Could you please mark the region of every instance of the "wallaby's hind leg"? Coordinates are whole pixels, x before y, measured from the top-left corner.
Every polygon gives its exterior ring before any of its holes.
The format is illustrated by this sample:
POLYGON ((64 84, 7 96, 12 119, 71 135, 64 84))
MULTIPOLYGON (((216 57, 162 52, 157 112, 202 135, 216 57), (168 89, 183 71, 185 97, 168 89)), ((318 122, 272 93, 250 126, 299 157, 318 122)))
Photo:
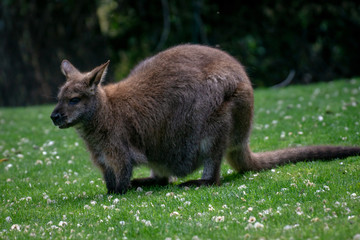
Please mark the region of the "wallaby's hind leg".
POLYGON ((232 127, 230 133, 229 146, 226 153, 226 157, 227 161, 236 171, 241 172, 249 170, 253 168, 256 163, 252 162, 251 156, 251 152, 249 148, 249 139, 251 130, 253 114, 253 90, 249 81, 246 81, 239 83, 238 88, 235 94, 233 99, 232 120, 232 127))
POLYGON ((146 178, 138 178, 131 180, 131 184, 130 185, 131 188, 143 187, 158 186, 165 186, 169 184, 169 178, 167 177, 160 177, 156 175, 152 170, 151 172, 151 176, 146 178))
POLYGON ((199 186, 220 185, 220 174, 221 160, 221 156, 220 159, 218 157, 216 161, 210 158, 205 159, 204 164, 204 168, 203 172, 202 177, 201 179, 187 181, 179 185, 179 186, 184 187, 188 187, 193 186, 197 187, 199 186))
POLYGON ((229 108, 229 104, 225 103, 219 108, 219 110, 213 114, 209 121, 210 125, 208 127, 208 133, 211 133, 212 135, 205 137, 200 144, 199 156, 203 163, 204 168, 203 171, 202 178, 197 180, 190 180, 179 185, 181 186, 198 186, 221 185, 220 174, 222 159, 224 153, 226 148, 228 138, 229 126, 231 121, 229 117, 231 117, 226 112, 229 108))

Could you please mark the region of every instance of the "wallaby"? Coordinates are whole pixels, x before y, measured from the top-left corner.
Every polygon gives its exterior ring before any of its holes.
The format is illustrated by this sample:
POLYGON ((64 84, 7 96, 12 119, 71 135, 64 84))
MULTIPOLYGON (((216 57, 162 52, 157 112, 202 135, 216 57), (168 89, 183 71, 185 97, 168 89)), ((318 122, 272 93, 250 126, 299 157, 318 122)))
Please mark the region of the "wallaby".
POLYGON ((66 82, 59 91, 57 104, 51 115, 54 124, 60 128, 74 127, 85 142, 91 154, 92 160, 102 171, 109 194, 116 193, 123 194, 131 187, 156 184, 161 185, 167 184, 171 176, 184 177, 203 165, 202 179, 188 181, 180 185, 186 186, 219 185, 221 161, 224 156, 230 165, 238 172, 267 169, 286 163, 318 159, 322 160, 360 155, 360 147, 320 146, 301 147, 260 153, 252 153, 249 148, 249 138, 253 117, 254 105, 252 85, 242 65, 232 57, 223 51, 210 47, 190 44, 173 47, 147 59, 134 68, 126 79, 114 84, 102 85, 109 65, 109 61, 86 73, 82 73, 66 60, 61 62, 61 69, 66 78, 66 82), (131 180, 133 167, 143 163, 152 169, 151 177, 131 180))

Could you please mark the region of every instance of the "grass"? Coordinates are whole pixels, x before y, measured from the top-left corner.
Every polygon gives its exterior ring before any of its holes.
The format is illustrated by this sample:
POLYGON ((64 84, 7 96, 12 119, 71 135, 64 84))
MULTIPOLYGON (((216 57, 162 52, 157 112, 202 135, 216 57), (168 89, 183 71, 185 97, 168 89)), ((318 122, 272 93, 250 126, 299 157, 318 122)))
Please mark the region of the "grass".
MULTIPOLYGON (((7 239, 192 239, 359 239, 360 229, 360 156, 326 162, 306 162, 291 164, 267 171, 235 174, 226 163, 222 167, 223 186, 185 189, 174 186, 148 188, 130 191, 124 195, 106 195, 106 189, 99 171, 91 163, 83 143, 73 129, 60 130, 52 125, 49 116, 53 106, 21 108, 0 108, 0 115, 0 225, 0 239, 7 239)), ((295 86, 278 90, 262 89, 255 91, 256 111, 254 128, 250 145, 254 151, 262 151, 293 146, 317 144, 360 145, 360 101, 360 78, 306 86, 295 86)), ((135 170, 134 177, 148 176, 149 170, 143 167, 135 170)), ((185 179, 179 179, 178 182, 201 177, 200 170, 185 179)))

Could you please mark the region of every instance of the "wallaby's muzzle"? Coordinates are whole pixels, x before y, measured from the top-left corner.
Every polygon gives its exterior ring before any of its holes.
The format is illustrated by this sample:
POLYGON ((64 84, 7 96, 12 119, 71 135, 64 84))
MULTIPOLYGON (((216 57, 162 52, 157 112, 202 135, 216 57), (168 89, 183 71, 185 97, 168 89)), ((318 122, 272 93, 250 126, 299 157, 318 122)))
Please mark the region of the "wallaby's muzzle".
POLYGON ((50 116, 54 124, 55 125, 60 127, 58 128, 66 128, 66 117, 60 113, 56 108, 52 113, 51 116, 50 116))

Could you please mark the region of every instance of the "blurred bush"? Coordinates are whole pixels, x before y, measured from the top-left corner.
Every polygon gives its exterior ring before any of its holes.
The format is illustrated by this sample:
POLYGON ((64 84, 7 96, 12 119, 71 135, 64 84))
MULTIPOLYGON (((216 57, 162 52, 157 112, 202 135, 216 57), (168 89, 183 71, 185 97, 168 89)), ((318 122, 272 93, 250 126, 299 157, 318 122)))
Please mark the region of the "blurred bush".
POLYGON ((244 64, 255 86, 272 86, 286 79, 289 73, 295 73, 292 83, 309 83, 319 81, 329 81, 335 78, 359 76, 360 48, 358 38, 360 31, 360 4, 356 1, 298 1, 263 0, 250 2, 238 1, 232 2, 213 0, 176 1, 162 0, 147 1, 143 0, 90 0, 86 1, 66 0, 40 1, 20 0, 2 0, 0 6, 0 105, 7 106, 39 104, 51 102, 55 100, 57 90, 64 80, 59 70, 61 59, 68 59, 81 70, 87 70, 110 59, 111 61, 109 76, 110 81, 119 80, 125 77, 133 66, 146 57, 174 45, 185 43, 198 43, 218 47, 232 54, 244 64))

